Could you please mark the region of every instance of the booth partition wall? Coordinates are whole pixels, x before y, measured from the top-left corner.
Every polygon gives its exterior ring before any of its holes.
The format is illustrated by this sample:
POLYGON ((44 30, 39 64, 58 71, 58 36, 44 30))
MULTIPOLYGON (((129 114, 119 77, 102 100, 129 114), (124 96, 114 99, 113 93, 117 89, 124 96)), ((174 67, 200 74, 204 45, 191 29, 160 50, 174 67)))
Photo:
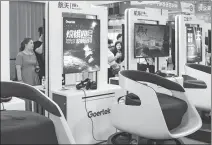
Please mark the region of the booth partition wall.
POLYGON ((10 27, 9 25, 10 32, 9 30, 10 42, 10 47, 9 45, 10 51, 10 79, 13 80, 16 78, 16 72, 15 63, 16 57, 19 51, 20 45, 24 38, 28 37, 32 38, 33 41, 37 41, 39 37, 39 35, 38 28, 42 26, 43 26, 43 18, 45 18, 45 4, 43 3, 34 2, 20 1, 10 1, 9 4, 9 19, 10 27))

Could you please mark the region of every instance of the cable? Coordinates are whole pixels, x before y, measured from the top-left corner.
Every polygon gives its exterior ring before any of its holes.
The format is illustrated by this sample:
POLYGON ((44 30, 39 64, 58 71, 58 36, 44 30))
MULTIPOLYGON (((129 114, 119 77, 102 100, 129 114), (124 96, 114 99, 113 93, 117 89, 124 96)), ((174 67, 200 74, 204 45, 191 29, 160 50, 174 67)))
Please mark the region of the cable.
MULTIPOLYGON (((108 140, 97 140, 94 136, 94 124, 92 118, 90 118, 92 123, 92 135, 94 140, 97 141, 106 142, 108 140)), ((87 115, 88 113, 87 107, 86 98, 87 96, 85 90, 83 89, 79 89, 82 90, 84 92, 85 100, 85 108, 87 115)))
MULTIPOLYGON (((123 96, 119 97, 117 101, 118 101, 118 105, 119 103, 119 102, 123 97, 127 97, 126 96, 123 96)), ((116 127, 116 132, 117 134, 118 130, 116 127)))

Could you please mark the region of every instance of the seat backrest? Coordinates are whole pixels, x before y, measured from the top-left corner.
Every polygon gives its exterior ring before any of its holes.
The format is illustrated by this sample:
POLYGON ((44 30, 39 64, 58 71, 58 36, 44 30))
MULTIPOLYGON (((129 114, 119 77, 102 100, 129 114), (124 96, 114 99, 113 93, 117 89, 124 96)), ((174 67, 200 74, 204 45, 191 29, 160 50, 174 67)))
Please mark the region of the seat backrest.
POLYGON ((140 98, 141 102, 141 106, 134 106, 115 104, 112 107, 111 116, 112 124, 117 128, 123 131, 142 136, 147 138, 158 139, 165 139, 182 137, 190 134, 197 130, 201 127, 201 120, 195 108, 190 104, 185 96, 185 92, 181 85, 156 75, 144 72, 128 70, 120 71, 119 78, 119 82, 121 87, 126 90, 136 95, 140 98), (184 119, 183 124, 179 126, 182 129, 187 128, 189 131, 181 130, 175 130, 174 134, 170 133, 167 126, 157 97, 156 92, 151 86, 148 86, 137 81, 148 82, 161 86, 174 92, 175 96, 180 99, 184 100, 188 105, 187 114, 183 117, 184 119), (190 114, 196 123, 194 124, 187 124, 189 119, 187 118, 190 114))
POLYGON ((198 64, 191 63, 187 63, 186 66, 192 68, 206 73, 211 74, 211 67, 209 66, 198 64))
POLYGON ((186 75, 187 75, 198 80, 203 81, 206 83, 207 88, 199 90, 193 90, 187 89, 187 90, 190 100, 191 98, 195 105, 195 106, 202 109, 211 110, 211 74, 209 69, 212 67, 210 67, 201 65, 193 64, 186 64, 185 67, 185 71, 186 75), (205 71, 201 71, 204 70, 199 68, 206 68, 205 71), (199 95, 202 95, 200 98, 199 95), (195 68, 200 67, 197 69, 195 68), (197 94, 198 93, 200 94, 197 94))
POLYGON ((10 81, 6 82, 2 82, 1 80, 1 97, 3 97, 8 96, 6 97, 14 96, 20 98, 28 99, 29 100, 34 101, 39 104, 45 109, 49 112, 50 112, 55 115, 59 117, 61 116, 61 114, 58 109, 56 105, 49 99, 46 96, 45 98, 45 94, 44 94, 33 87, 24 83, 14 82, 10 81))

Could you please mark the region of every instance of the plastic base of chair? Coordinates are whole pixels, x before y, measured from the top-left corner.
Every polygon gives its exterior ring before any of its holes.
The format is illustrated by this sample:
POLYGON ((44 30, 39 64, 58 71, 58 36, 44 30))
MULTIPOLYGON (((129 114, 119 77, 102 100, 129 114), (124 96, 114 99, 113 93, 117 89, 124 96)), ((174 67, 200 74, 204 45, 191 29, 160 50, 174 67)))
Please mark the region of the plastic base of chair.
POLYGON ((148 139, 140 137, 139 138, 138 140, 133 139, 131 134, 124 132, 119 132, 117 133, 116 133, 112 135, 108 138, 107 144, 134 144, 147 145, 145 144, 152 145, 150 144, 155 145, 162 145, 160 144, 167 145, 171 145, 169 144, 176 145, 184 145, 184 143, 179 139, 162 140, 156 140, 148 139))

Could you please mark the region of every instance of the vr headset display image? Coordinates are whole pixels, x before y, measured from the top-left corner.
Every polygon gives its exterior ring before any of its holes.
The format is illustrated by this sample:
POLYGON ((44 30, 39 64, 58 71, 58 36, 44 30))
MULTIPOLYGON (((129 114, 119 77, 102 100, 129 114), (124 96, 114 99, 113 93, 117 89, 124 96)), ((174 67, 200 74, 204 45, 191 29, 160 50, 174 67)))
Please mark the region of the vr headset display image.
POLYGON ((159 57, 169 56, 169 27, 165 25, 161 25, 143 24, 135 23, 134 26, 134 57, 137 58, 159 57))
POLYGON ((202 28, 201 28, 197 25, 188 25, 186 26, 187 42, 187 62, 190 63, 201 62, 202 60, 202 28))
POLYGON ((91 19, 75 18, 64 17, 63 20, 63 72, 64 74, 75 73, 88 72, 92 72, 99 71, 100 69, 100 20, 95 19, 91 19))

